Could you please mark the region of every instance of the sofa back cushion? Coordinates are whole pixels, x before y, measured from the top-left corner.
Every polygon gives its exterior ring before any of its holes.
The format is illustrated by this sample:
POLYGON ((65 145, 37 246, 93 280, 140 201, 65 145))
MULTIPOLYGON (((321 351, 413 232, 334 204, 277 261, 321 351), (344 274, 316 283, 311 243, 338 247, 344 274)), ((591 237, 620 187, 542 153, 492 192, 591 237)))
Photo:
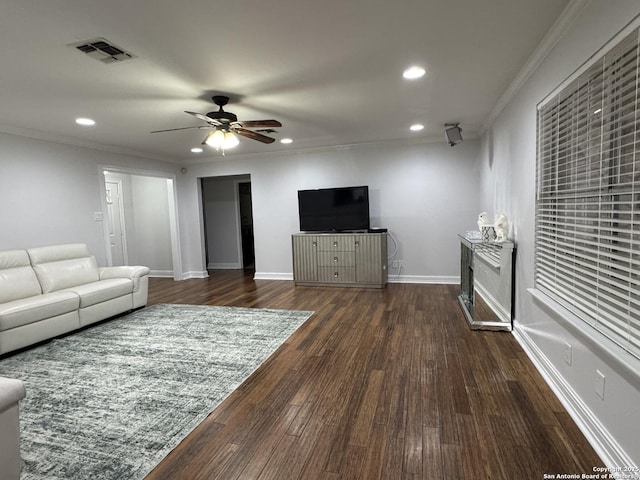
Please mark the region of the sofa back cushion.
POLYGON ((3 303, 28 297, 41 294, 42 290, 35 273, 31 266, 29 256, 25 250, 0 251, 0 303, 3 303))
POLYGON ((94 282, 99 280, 99 271, 97 263, 94 257, 90 255, 85 244, 67 244, 27 249, 34 270, 44 293, 48 293, 75 286, 94 282))

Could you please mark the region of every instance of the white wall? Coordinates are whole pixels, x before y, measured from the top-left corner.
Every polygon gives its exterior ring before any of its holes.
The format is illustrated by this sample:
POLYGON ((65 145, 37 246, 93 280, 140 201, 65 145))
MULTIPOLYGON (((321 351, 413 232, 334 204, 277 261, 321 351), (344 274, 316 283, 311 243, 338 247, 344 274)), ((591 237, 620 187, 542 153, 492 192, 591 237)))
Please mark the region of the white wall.
POLYGON ((640 444, 637 440, 640 429, 640 362, 611 346, 610 354, 593 343, 608 344, 607 340, 594 331, 583 333, 571 323, 534 300, 529 290, 534 284, 535 170, 536 160, 536 105, 640 12, 640 3, 635 0, 593 0, 587 4, 562 38, 498 117, 482 140, 480 159, 482 170, 480 201, 482 209, 492 212, 505 210, 513 223, 512 233, 517 243, 516 300, 515 334, 560 396, 603 459, 611 465, 626 466, 640 463, 640 444), (597 377, 596 369, 606 375, 605 396, 602 400, 595 392, 597 377), (566 342, 572 346, 573 359, 570 367, 564 360, 566 342))
MULTIPOLYGON (((457 281, 459 274, 459 247, 456 234, 476 227, 478 192, 477 142, 469 140, 451 149, 445 142, 363 146, 330 150, 259 156, 229 156, 222 160, 189 166, 187 173, 178 179, 185 272, 195 276, 204 274, 204 249, 202 241, 201 200, 198 178, 204 177, 251 174, 257 278, 292 278, 291 234, 299 231, 297 191, 301 189, 361 185, 369 185, 371 226, 387 227, 398 243, 397 260, 404 260, 406 267, 389 273, 400 281, 457 281)), ((395 245, 390 241, 390 254, 395 245)))
POLYGON ((135 226, 135 237, 127 240, 134 246, 129 259, 130 264, 149 266, 152 275, 173 276, 172 253, 169 211, 168 183, 166 178, 148 177, 137 175, 131 175, 132 210, 133 222, 135 226))
POLYGON ((102 212, 103 204, 101 183, 103 179, 102 167, 106 165, 130 168, 151 172, 164 172, 173 176, 178 168, 171 164, 112 153, 0 133, 0 190, 2 197, 0 208, 0 250, 17 249, 54 244, 79 242, 88 244, 89 249, 96 257, 100 265, 107 265, 107 251, 102 221, 94 221, 94 212, 102 212))

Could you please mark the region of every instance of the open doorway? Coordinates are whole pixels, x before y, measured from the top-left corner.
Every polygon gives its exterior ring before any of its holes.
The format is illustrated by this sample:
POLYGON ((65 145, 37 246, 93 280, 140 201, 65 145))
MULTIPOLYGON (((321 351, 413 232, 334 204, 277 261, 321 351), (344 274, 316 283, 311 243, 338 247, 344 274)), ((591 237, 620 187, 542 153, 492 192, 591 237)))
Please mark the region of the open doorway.
POLYGON ((250 181, 238 182, 239 208, 240 213, 241 233, 242 265, 245 270, 255 269, 255 259, 254 242, 253 225, 252 206, 251 185, 250 181))
POLYGON ((105 239, 107 244, 109 264, 114 266, 125 265, 144 265, 149 267, 152 276, 163 277, 172 277, 177 280, 182 279, 181 266, 179 254, 174 185, 174 179, 106 167, 103 171, 105 193, 104 197, 105 225, 105 239))
POLYGON ((251 182, 250 175, 234 175, 232 176, 206 177, 201 179, 202 200, 206 264, 208 270, 217 269, 252 270, 255 264, 251 191, 251 182))

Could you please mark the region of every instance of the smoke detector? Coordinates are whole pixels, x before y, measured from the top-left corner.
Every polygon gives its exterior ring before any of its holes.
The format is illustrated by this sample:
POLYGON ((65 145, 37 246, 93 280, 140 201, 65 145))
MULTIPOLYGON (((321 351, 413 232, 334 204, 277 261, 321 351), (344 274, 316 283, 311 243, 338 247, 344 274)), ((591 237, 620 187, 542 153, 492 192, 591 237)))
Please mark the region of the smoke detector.
POLYGON ((136 56, 117 46, 111 42, 103 38, 98 38, 89 40, 69 45, 93 58, 107 64, 119 62, 130 59, 136 56))

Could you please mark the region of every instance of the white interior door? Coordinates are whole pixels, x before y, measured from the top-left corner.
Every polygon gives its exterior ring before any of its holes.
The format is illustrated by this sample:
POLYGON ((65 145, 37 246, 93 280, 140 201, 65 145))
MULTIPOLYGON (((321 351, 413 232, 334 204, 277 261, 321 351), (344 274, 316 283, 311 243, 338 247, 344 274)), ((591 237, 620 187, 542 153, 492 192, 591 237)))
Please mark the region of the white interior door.
POLYGON ((122 183, 119 181, 106 181, 106 199, 108 219, 109 241, 111 249, 112 263, 115 266, 128 265, 126 243, 125 227, 124 218, 124 208, 122 196, 122 183))

